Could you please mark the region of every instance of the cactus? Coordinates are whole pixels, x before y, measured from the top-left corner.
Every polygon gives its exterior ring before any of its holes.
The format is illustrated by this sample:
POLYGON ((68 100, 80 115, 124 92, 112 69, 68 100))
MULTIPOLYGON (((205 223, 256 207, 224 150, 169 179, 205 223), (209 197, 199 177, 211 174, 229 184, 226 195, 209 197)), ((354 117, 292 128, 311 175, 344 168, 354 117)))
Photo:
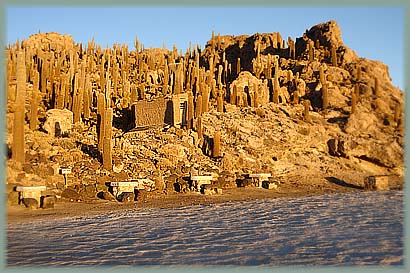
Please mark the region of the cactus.
POLYGON ((356 113, 357 109, 357 96, 355 92, 352 92, 351 99, 351 114, 352 114, 356 113))
POLYGON ((361 67, 358 63, 357 65, 356 80, 357 82, 361 81, 361 67))
POLYGON ((218 75, 216 84, 218 88, 218 89, 222 89, 222 79, 223 67, 224 66, 220 65, 218 67, 218 75))
POLYGON ((17 71, 16 80, 17 78, 16 96, 14 113, 13 132, 12 157, 12 159, 23 164, 25 162, 24 139, 25 110, 26 81, 26 73, 25 58, 24 51, 19 51, 17 54, 17 71))
MULTIPOLYGON (((131 90, 130 93, 130 100, 129 104, 131 105, 135 102, 137 101, 138 96, 137 87, 135 86, 131 86, 130 89, 131 90)), ((144 99, 146 98, 142 96, 145 95, 143 91, 142 91, 144 88, 143 84, 141 84, 141 95, 140 99, 144 99)))
POLYGON ((322 85, 322 108, 324 111, 324 113, 327 113, 328 103, 329 105, 328 99, 328 95, 327 82, 325 81, 322 85))
POLYGON ((274 81, 273 97, 273 102, 276 104, 280 103, 279 102, 279 84, 277 80, 274 81))
POLYGON ((85 80, 85 87, 83 97, 83 106, 84 118, 88 120, 89 118, 90 120, 91 112, 92 94, 91 85, 90 76, 88 73, 85 80))
POLYGON ((299 92, 297 90, 293 92, 293 99, 292 103, 295 104, 299 104, 299 98, 300 100, 299 96, 299 92))
POLYGON ((312 62, 314 59, 314 42, 311 40, 309 40, 308 43, 308 50, 309 62, 312 62))
POLYGON ((212 155, 214 158, 218 158, 221 157, 221 151, 220 146, 221 138, 220 131, 217 131, 214 133, 212 155))
POLYGON ((311 106, 310 100, 305 100, 303 101, 304 109, 304 120, 307 122, 311 122, 311 119, 309 111, 310 109, 310 104, 311 106))
POLYGON ((374 81, 374 94, 376 98, 380 97, 380 89, 378 77, 377 79, 375 76, 374 81))
POLYGON ((218 90, 217 101, 217 112, 223 112, 223 97, 222 90, 218 90))
POLYGON ((195 117, 198 118, 202 116, 202 112, 203 100, 202 95, 198 95, 196 102, 195 109, 195 117))
POLYGON ((36 71, 34 71, 33 88, 32 93, 30 117, 30 130, 34 130, 33 131, 37 129, 38 121, 38 102, 37 98, 39 90, 38 91, 39 83, 39 73, 36 71))
POLYGON ((354 88, 354 92, 356 96, 356 100, 359 102, 360 101, 360 97, 359 86, 358 84, 355 84, 354 88))
POLYGON ((197 120, 197 124, 196 128, 197 128, 198 139, 202 139, 203 137, 202 119, 202 117, 198 117, 197 120))
POLYGON ((237 87, 235 84, 232 88, 231 92, 230 93, 230 103, 236 105, 237 103, 237 87))
POLYGON ((187 130, 192 129, 193 123, 194 110, 194 106, 193 95, 191 91, 188 91, 187 111, 187 130))
POLYGON ((322 87, 322 108, 324 111, 325 114, 327 112, 328 104, 328 94, 326 76, 325 78, 323 66, 321 66, 319 71, 320 73, 320 80, 322 87))
POLYGON ((102 152, 103 148, 103 139, 105 130, 104 125, 105 127, 105 119, 106 101, 104 96, 102 93, 98 93, 97 96, 97 121, 98 141, 98 151, 102 152))
POLYGON ((401 117, 402 111, 402 106, 399 102, 398 104, 396 104, 394 112, 394 115, 393 119, 396 124, 398 123, 401 117))
POLYGON ((76 72, 74 78, 74 84, 73 101, 72 110, 74 119, 74 123, 76 123, 80 121, 81 116, 82 96, 82 90, 80 86, 79 88, 79 74, 80 73, 76 72))
POLYGON ((332 66, 335 66, 336 67, 338 63, 336 49, 335 45, 332 44, 331 49, 331 56, 332 66))
POLYGON ((103 168, 109 171, 113 170, 112 169, 112 151, 111 142, 112 130, 113 112, 113 108, 109 108, 104 111, 105 118, 104 119, 104 127, 103 148, 102 154, 103 164, 103 168))
POLYGON ((205 85, 203 90, 202 103, 202 112, 205 113, 209 111, 209 102, 210 96, 209 87, 205 85))

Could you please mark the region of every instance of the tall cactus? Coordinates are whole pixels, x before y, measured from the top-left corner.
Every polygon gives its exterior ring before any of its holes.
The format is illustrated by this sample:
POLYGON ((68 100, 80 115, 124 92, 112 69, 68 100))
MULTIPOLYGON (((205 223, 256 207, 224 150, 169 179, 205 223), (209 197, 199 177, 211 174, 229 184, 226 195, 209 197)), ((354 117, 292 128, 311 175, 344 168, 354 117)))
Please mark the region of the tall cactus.
POLYGON ((351 99, 351 114, 353 114, 357 112, 357 96, 355 92, 352 92, 351 99))
POLYGON ((38 91, 39 85, 39 75, 38 71, 34 71, 33 87, 32 94, 30 114, 30 130, 32 130, 33 131, 37 129, 38 121, 38 95, 39 89, 38 91))
POLYGON ((196 101, 195 110, 195 117, 198 118, 202 116, 203 108, 202 110, 203 104, 203 98, 201 94, 199 94, 196 101))
POLYGON ((223 95, 222 90, 219 90, 217 94, 217 112, 223 112, 223 95))
POLYGON ((357 82, 361 81, 361 65, 359 64, 357 64, 356 79, 357 82))
POLYGON ((309 62, 312 62, 314 59, 314 42, 311 40, 309 40, 308 43, 308 52, 309 62))
POLYGON ((336 49, 335 45, 332 44, 331 47, 331 56, 332 66, 335 66, 335 68, 338 64, 336 49))
POLYGON ((219 158, 221 155, 221 150, 220 146, 221 138, 220 131, 217 131, 214 133, 212 155, 215 158, 219 158))
POLYGON ((83 108, 84 118, 88 120, 89 118, 90 120, 91 112, 92 96, 91 83, 90 76, 88 73, 86 76, 85 83, 85 87, 83 95, 83 108))
POLYGON ((210 96, 209 87, 205 85, 203 90, 202 103, 202 112, 205 113, 209 111, 209 102, 210 96))
POLYGON ((203 137, 202 119, 202 117, 198 117, 197 119, 197 123, 196 130, 197 128, 198 139, 202 139, 203 137))
POLYGON ((326 77, 325 78, 323 66, 321 66, 319 71, 320 73, 320 80, 322 87, 322 108, 324 111, 325 114, 327 112, 328 104, 328 93, 326 77))
POLYGON ((24 51, 20 50, 17 54, 17 73, 16 77, 17 79, 16 96, 14 112, 13 134, 12 157, 14 160, 23 164, 25 162, 24 141, 25 108, 26 82, 26 73, 25 58, 24 51))
POLYGON ((98 140, 98 151, 102 152, 103 148, 103 141, 105 129, 105 119, 106 101, 104 95, 105 94, 99 93, 97 95, 97 120, 98 140))
POLYGON ((303 101, 304 109, 304 118, 306 122, 311 122, 310 110, 310 106, 311 106, 310 100, 305 100, 303 101))
POLYGON ((296 105, 297 104, 299 104, 299 99, 300 99, 299 95, 299 91, 297 90, 296 89, 293 93, 293 99, 292 103, 296 105))
POLYGON ((113 170, 112 169, 112 149, 111 145, 112 129, 113 113, 113 109, 111 108, 107 108, 104 114, 105 115, 104 122, 105 123, 104 128, 103 149, 102 155, 103 163, 103 168, 109 171, 113 170))
POLYGON ((393 119, 396 124, 398 123, 400 118, 401 118, 402 110, 402 106, 399 102, 398 105, 397 103, 394 110, 394 114, 393 119))
POLYGON ((192 129, 193 124, 194 108, 193 95, 191 91, 188 91, 187 111, 187 130, 192 129))
POLYGON ((237 86, 235 85, 234 84, 232 88, 232 84, 231 87, 229 100, 230 104, 232 104, 236 105, 237 97, 237 86))

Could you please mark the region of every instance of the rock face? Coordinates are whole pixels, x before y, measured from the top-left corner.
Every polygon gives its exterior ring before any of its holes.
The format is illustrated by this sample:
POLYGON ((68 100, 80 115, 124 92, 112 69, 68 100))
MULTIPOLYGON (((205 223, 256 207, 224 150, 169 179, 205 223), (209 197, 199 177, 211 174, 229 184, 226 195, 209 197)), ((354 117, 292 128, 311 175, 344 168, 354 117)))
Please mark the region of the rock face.
POLYGON ((43 129, 53 136, 59 137, 63 135, 68 133, 71 129, 73 124, 73 112, 70 111, 66 109, 61 110, 59 109, 51 109, 46 112, 46 121, 44 122, 43 129))

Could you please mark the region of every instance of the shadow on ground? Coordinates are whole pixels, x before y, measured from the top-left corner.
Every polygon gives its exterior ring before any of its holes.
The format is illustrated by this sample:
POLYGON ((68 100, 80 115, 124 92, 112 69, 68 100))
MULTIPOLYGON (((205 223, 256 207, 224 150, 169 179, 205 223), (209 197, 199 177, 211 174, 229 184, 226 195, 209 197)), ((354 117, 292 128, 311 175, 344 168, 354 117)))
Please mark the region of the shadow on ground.
POLYGON ((326 180, 337 185, 347 187, 356 189, 360 189, 362 190, 365 189, 361 186, 356 185, 348 183, 335 177, 326 177, 326 180))

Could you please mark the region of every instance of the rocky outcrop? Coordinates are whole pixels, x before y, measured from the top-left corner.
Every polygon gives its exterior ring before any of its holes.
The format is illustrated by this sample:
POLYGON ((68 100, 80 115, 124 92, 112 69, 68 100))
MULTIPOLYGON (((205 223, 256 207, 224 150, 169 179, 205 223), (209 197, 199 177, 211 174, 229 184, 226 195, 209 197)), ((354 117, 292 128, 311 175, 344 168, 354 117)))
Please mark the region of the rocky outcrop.
MULTIPOLYGON (((24 185, 45 185, 59 191, 57 195, 69 200, 92 200, 96 198, 112 200, 105 183, 140 178, 148 178, 155 182, 156 193, 173 194, 189 190, 188 176, 195 174, 213 173, 217 175, 217 189, 235 187, 244 173, 268 172, 278 179, 288 176, 312 173, 328 175, 353 172, 360 178, 367 175, 392 174, 403 176, 404 139, 403 134, 404 99, 402 91, 392 85, 387 65, 360 57, 343 43, 341 30, 334 20, 311 27, 294 41, 291 37, 283 38, 279 32, 238 36, 214 34, 203 50, 180 56, 177 50, 142 50, 139 44, 136 51, 131 51, 125 46, 117 46, 112 50, 103 50, 91 42, 86 47, 73 43, 71 37, 54 34, 37 34, 24 41, 21 46, 40 45, 37 50, 29 50, 28 67, 38 64, 30 62, 39 58, 46 62, 41 90, 41 99, 38 105, 40 130, 32 130, 25 123, 24 139, 25 163, 7 160, 7 179, 10 184, 18 182, 24 185), (152 99, 169 99, 173 94, 182 98, 170 108, 182 123, 172 126, 160 119, 157 127, 131 129, 133 114, 132 107, 152 99), (103 139, 107 145, 112 163, 112 170, 103 167, 101 159, 109 153, 100 148, 103 139), (70 167, 73 172, 64 178, 58 171, 60 167, 70 167), (57 90, 65 90, 68 100, 58 100, 57 90), (113 122, 107 122, 107 109, 112 110, 113 122), (212 157, 215 141, 218 145, 217 156, 212 157), (104 138, 101 133, 106 129, 112 132, 104 138), (53 57, 56 65, 49 71, 45 69, 52 66, 53 57), (59 50, 65 48, 64 54, 54 54, 59 50), (74 111, 77 119, 74 125, 74 111), (65 189, 65 181, 70 186, 65 189)), ((8 96, 7 119, 7 145, 12 156, 13 101, 13 96, 8 96)), ((7 66, 13 71, 14 48, 7 48, 7 66)), ((27 94, 32 95, 34 78, 31 74, 27 82, 27 94)), ((15 88, 14 75, 8 75, 10 89, 15 88)), ((27 99, 25 107, 28 114, 34 108, 27 99)), ((137 200, 144 199, 139 191, 137 200)))

